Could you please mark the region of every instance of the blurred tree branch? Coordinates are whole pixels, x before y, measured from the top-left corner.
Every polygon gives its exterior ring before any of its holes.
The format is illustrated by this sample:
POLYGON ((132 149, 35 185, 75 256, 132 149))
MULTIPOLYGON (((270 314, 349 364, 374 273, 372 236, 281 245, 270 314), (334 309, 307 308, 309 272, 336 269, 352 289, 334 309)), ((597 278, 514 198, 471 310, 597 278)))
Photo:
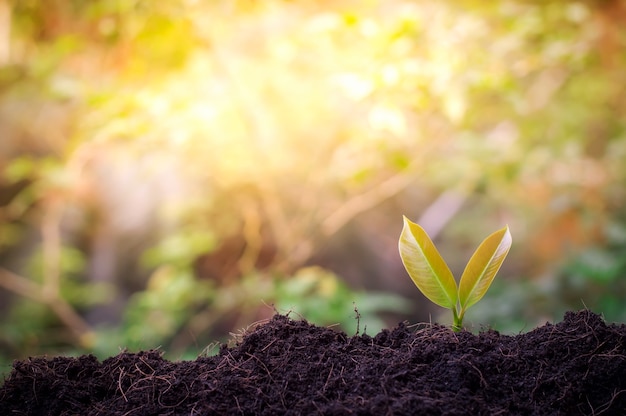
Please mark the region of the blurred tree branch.
POLYGON ((326 218, 322 223, 322 232, 324 236, 329 236, 335 233, 348 222, 360 213, 372 208, 389 198, 405 189, 415 181, 415 175, 403 172, 392 176, 386 180, 362 193, 351 198, 326 218))
POLYGON ((0 286, 8 290, 39 303, 47 305, 55 314, 59 319, 71 332, 80 346, 89 347, 93 341, 93 332, 89 325, 85 322, 69 303, 59 296, 58 290, 47 290, 42 286, 34 283, 27 278, 0 267, 0 286))

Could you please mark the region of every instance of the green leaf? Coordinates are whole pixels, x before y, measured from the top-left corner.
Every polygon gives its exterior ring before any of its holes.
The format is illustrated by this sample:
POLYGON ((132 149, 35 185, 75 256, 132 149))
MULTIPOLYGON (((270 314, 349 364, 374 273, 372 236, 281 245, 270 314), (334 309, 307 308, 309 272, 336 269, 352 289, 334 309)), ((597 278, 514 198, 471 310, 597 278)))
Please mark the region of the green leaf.
POLYGON ((480 300, 488 290, 494 278, 510 249, 512 242, 512 238, 507 225, 503 228, 495 232, 486 238, 480 245, 470 259, 462 275, 459 286, 459 297, 461 309, 461 317, 465 310, 480 300))
POLYGON ((423 228, 404 217, 404 224, 399 243, 399 250, 402 261, 409 275, 420 291, 432 302, 440 306, 451 309, 456 308, 457 300, 457 287, 453 275, 426 232, 423 228))

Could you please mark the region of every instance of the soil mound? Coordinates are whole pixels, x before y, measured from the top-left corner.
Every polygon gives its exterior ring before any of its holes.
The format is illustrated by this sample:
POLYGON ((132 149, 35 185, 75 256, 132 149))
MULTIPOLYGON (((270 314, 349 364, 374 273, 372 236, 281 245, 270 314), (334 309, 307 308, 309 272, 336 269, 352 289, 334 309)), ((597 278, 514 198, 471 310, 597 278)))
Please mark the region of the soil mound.
POLYGON ((11 373, 0 388, 0 415, 198 415, 221 414, 266 415, 386 415, 626 415, 626 325, 608 325, 597 315, 588 311, 566 313, 563 321, 557 324, 547 324, 525 334, 506 336, 491 330, 475 335, 468 332, 455 333, 443 326, 432 325, 410 328, 403 324, 372 337, 367 335, 352 336, 279 315, 245 335, 235 347, 222 346, 218 355, 189 361, 171 362, 163 359, 158 351, 123 353, 100 362, 94 356, 38 358, 15 362, 11 373))

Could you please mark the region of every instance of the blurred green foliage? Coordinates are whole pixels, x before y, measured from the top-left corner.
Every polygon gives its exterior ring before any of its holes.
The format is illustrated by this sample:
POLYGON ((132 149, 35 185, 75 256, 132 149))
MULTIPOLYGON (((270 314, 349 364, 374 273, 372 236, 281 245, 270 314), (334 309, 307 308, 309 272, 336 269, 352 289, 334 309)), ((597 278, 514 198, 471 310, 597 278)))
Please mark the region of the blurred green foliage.
POLYGON ((382 317, 428 319, 428 306, 405 303, 415 295, 395 253, 403 213, 416 219, 434 205, 434 220, 443 226, 436 241, 453 268, 464 264, 483 231, 509 224, 516 240, 499 280, 467 319, 509 330, 528 328, 583 303, 613 320, 625 320, 623 275, 626 131, 622 115, 626 110, 626 53, 623 2, 451 1, 341 1, 336 3, 163 0, 111 0, 51 2, 0 0, 0 309, 0 357, 4 360, 38 354, 95 352, 104 357, 122 348, 151 348, 159 345, 175 356, 192 356, 210 343, 274 313, 292 311, 322 325, 340 323, 347 332, 355 330, 353 301, 370 333, 390 322, 382 317), (335 254, 341 258, 361 257, 334 269, 316 264, 323 249, 342 239, 362 242, 364 253, 349 245, 335 254), (460 215, 447 203, 436 205, 440 195, 453 195, 464 204, 460 215))

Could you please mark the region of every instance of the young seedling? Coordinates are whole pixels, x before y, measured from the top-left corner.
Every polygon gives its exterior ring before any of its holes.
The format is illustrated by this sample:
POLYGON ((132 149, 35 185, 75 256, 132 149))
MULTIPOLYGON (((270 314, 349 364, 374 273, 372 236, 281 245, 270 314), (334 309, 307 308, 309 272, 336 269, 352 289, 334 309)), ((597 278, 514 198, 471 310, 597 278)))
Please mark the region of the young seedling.
POLYGON ((452 329, 457 332, 461 330, 464 316, 467 310, 484 296, 509 251, 512 241, 508 225, 488 236, 479 246, 470 259, 461 277, 458 287, 452 273, 426 232, 422 227, 404 217, 404 225, 399 241, 399 250, 402 261, 409 275, 418 288, 429 300, 438 305, 452 310, 454 320, 452 329))

